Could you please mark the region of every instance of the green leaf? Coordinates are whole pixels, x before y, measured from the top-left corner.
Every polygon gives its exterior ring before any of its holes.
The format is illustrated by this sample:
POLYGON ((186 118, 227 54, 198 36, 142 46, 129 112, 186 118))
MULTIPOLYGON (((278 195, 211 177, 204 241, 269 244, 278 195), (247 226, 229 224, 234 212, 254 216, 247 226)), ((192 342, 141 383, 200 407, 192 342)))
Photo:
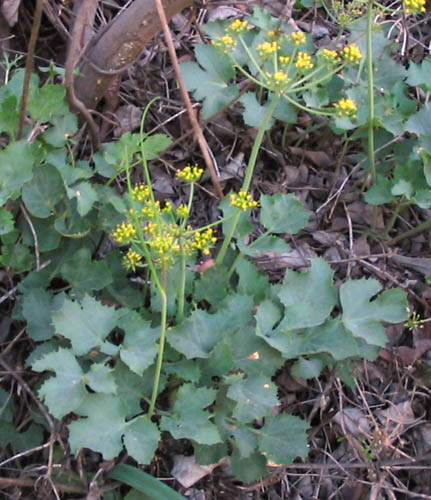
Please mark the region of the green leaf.
POLYGON ((232 471, 236 477, 245 483, 250 483, 259 479, 267 475, 268 471, 266 464, 267 462, 265 456, 258 452, 255 452, 251 455, 247 457, 242 457, 237 448, 234 448, 231 458, 231 465, 232 471))
POLYGON ((194 442, 193 446, 195 454, 195 459, 198 464, 203 465, 209 465, 218 463, 220 460, 228 455, 228 451, 226 443, 220 443, 213 445, 203 445, 194 442))
POLYGON ((47 84, 37 90, 28 102, 28 111, 34 120, 42 122, 46 122, 50 120, 53 115, 63 114, 68 113, 68 108, 65 103, 66 88, 62 85, 54 84, 47 84))
POLYGON ((68 113, 63 116, 54 116, 50 121, 52 125, 43 135, 44 140, 49 144, 54 147, 59 148, 63 147, 69 140, 78 130, 78 125, 77 116, 72 113, 68 113))
POLYGON ((394 198, 391 192, 391 189, 393 184, 391 180, 381 175, 377 175, 377 182, 371 186, 365 195, 365 201, 372 205, 381 205, 386 203, 390 203, 394 198))
POLYGON ((71 165, 67 157, 65 149, 56 149, 49 152, 46 157, 46 162, 52 165, 57 169, 61 176, 65 185, 70 186, 80 179, 88 179, 92 177, 93 173, 88 164, 78 162, 74 165, 71 165), (77 166, 78 164, 82 166, 77 166))
POLYGON ((165 134, 155 134, 148 137, 144 140, 142 145, 147 161, 152 160, 158 157, 160 153, 169 147, 172 143, 172 139, 165 134))
POLYGON ((285 330, 320 325, 329 316, 333 308, 337 303, 337 292, 332 282, 334 273, 328 263, 322 259, 313 259, 310 271, 301 273, 290 270, 287 271, 284 279, 283 284, 278 296, 286 308, 281 328, 285 330))
POLYGON ((406 294, 402 290, 396 289, 387 290, 380 294, 377 298, 372 298, 383 289, 377 280, 364 278, 359 280, 351 280, 343 284, 340 289, 340 298, 343 312, 342 317, 342 321, 345 327, 352 332, 354 336, 364 339, 367 343, 383 347, 387 341, 384 328, 381 322, 398 323, 407 320, 407 307, 406 294))
POLYGON ((309 424, 296 416, 283 414, 272 417, 266 417, 264 427, 259 430, 258 441, 259 450, 266 455, 268 459, 278 464, 290 464, 298 457, 304 458, 308 455, 309 451, 306 432, 309 428, 309 424))
POLYGON ((46 164, 36 168, 32 179, 23 186, 22 193, 22 197, 28 211, 36 217, 45 218, 49 217, 52 213, 57 203, 61 200, 65 193, 61 177, 56 168, 48 164, 46 164))
POLYGON ((416 113, 410 116, 410 117, 405 124, 405 131, 413 133, 419 136, 431 136, 431 106, 428 104, 426 104, 416 113))
POLYGON ((212 386, 213 381, 213 377, 220 377, 226 374, 235 368, 234 358, 231 345, 229 344, 227 340, 223 340, 218 342, 210 354, 209 359, 198 360, 201 373, 200 383, 203 385, 212 386))
POLYGON ((12 447, 14 453, 19 453, 27 451, 40 445, 43 443, 43 429, 40 425, 31 424, 25 432, 17 432, 13 423, 0 422, 0 447, 5 448, 9 443, 12 447))
POLYGON ((84 379, 86 384, 94 391, 100 393, 112 394, 116 392, 117 389, 112 371, 109 367, 101 363, 94 363, 86 374, 84 379))
POLYGON ((260 220, 263 226, 268 230, 274 233, 282 233, 295 234, 305 227, 308 222, 310 214, 304 207, 298 198, 293 194, 284 194, 278 193, 274 195, 262 195, 260 198, 261 209, 260 220))
POLYGON ((277 397, 277 388, 270 378, 263 375, 252 375, 245 379, 240 380, 232 384, 228 390, 227 395, 230 399, 234 400, 237 404, 232 416, 242 422, 250 422, 256 419, 269 415, 272 408, 280 403, 277 397))
POLYGON ((240 93, 236 84, 228 85, 228 82, 235 77, 235 71, 229 57, 216 48, 210 45, 197 45, 195 49, 196 58, 202 69, 194 62, 186 62, 181 64, 181 69, 188 89, 194 91, 195 98, 199 100, 203 100, 203 106, 202 115, 204 119, 208 118, 220 110, 240 93))
POLYGON ((236 269, 239 279, 237 287, 237 291, 242 294, 252 296, 258 301, 263 300, 267 292, 269 285, 269 281, 268 276, 260 271, 255 264, 243 258, 239 262, 236 269))
POLYGON ((431 187, 431 153, 423 148, 420 148, 419 152, 423 163, 424 174, 426 179, 426 181, 429 187, 431 187))
POLYGON ((199 366, 195 360, 187 360, 183 359, 175 362, 168 363, 164 363, 163 367, 163 371, 167 374, 175 375, 177 377, 185 381, 193 382, 197 383, 201 377, 201 370, 199 366))
POLYGON ((31 180, 34 161, 33 151, 30 143, 25 140, 10 142, 0 153, 0 206, 4 204, 9 198, 16 199, 21 193, 21 189, 24 184, 31 180))
POLYGON ((118 398, 102 394, 89 394, 76 412, 88 418, 72 422, 69 426, 69 441, 72 453, 76 455, 80 449, 85 447, 102 454, 105 460, 110 460, 119 455, 123 448, 122 440, 124 436, 124 441, 130 455, 140 463, 149 463, 152 459, 160 438, 159 432, 156 425, 145 416, 138 417, 132 421, 126 422, 127 410, 118 398))
POLYGON ((23 315, 27 323, 27 335, 35 341, 41 341, 49 339, 56 333, 51 322, 52 295, 43 289, 35 289, 23 296, 22 311, 23 315))
POLYGON ((68 189, 68 194, 69 198, 76 198, 77 202, 77 210, 79 214, 83 217, 88 214, 91 209, 96 201, 98 201, 98 196, 96 191, 89 182, 81 182, 68 189))
POLYGON ((412 86, 420 86, 427 91, 431 90, 430 78, 431 70, 431 59, 424 59, 419 65, 411 61, 409 63, 409 67, 407 71, 408 76, 407 83, 412 86))
POLYGON ((39 395, 45 402, 50 412, 55 417, 59 419, 78 408, 84 399, 87 393, 83 379, 83 372, 74 355, 70 349, 64 349, 60 348, 58 351, 47 354, 42 358, 34 362, 32 366, 33 370, 40 372, 47 370, 54 371, 56 376, 52 377, 43 384, 39 391, 39 395))
POLYGON ((301 357, 293 364, 291 371, 292 375, 303 378, 308 379, 314 378, 319 376, 323 368, 323 364, 321 360, 316 358, 308 359, 301 357))
POLYGON ((235 425, 231 432, 235 439, 235 443, 238 448, 239 455, 243 458, 247 458, 254 454, 256 450, 257 446, 257 435, 253 432, 254 428, 245 425, 239 424, 241 425, 235 425))
POLYGON ((14 219, 12 213, 7 210, 0 208, 0 235, 4 235, 10 233, 14 228, 14 219))
POLYGON ((288 124, 293 124, 297 123, 297 113, 295 108, 288 102, 284 99, 281 99, 277 104, 273 114, 274 118, 288 124))
POLYGON ((133 372, 123 363, 119 360, 116 364, 112 373, 117 387, 117 397, 121 402, 125 409, 128 418, 138 414, 142 411, 140 403, 142 397, 146 395, 151 395, 152 385, 149 389, 147 394, 146 393, 142 378, 133 372))
POLYGON ((144 321, 138 313, 127 308, 123 313, 118 326, 125 331, 125 336, 122 344, 120 347, 120 358, 130 369, 139 375, 143 375, 144 370, 152 364, 158 352, 158 346, 156 343, 160 335, 160 328, 152 328, 150 322, 144 321))
POLYGON ((251 257, 257 257, 265 253, 276 253, 278 254, 290 252, 292 250, 290 246, 281 238, 269 234, 262 237, 248 245, 247 245, 240 239, 237 243, 239 250, 245 255, 251 257))
POLYGON ((92 260, 89 248, 83 248, 79 250, 61 266, 61 276, 73 287, 80 292, 84 293, 102 289, 112 282, 112 275, 105 261, 96 261, 92 260))
POLYGON ((14 136, 18 128, 19 118, 18 101, 17 97, 13 95, 10 95, 3 100, 2 101, 0 107, 0 131, 8 134, 12 137, 14 136))
POLYGON ((103 345, 106 337, 118 325, 119 312, 112 307, 105 306, 90 296, 86 295, 81 303, 67 299, 64 302, 62 307, 58 310, 53 312, 52 319, 57 333, 67 338, 71 341, 73 351, 78 355, 84 355, 94 348, 103 345))
POLYGON ((253 9, 252 15, 246 20, 255 26, 266 32, 272 29, 278 28, 280 25, 280 21, 271 15, 268 9, 257 7, 253 9))
MULTIPOLYGON (((262 105, 258 102, 255 92, 248 92, 241 96, 239 100, 245 107, 243 114, 244 124, 255 127, 259 127, 262 123, 269 107, 269 101, 262 105)), ((265 130, 270 129, 274 122, 273 118, 268 124, 265 130)))
POLYGON ((108 475, 107 477, 127 484, 138 490, 144 494, 149 496, 152 500, 185 500, 185 497, 184 497, 154 477, 140 469, 124 464, 118 464, 108 475))
POLYGON ((192 384, 184 384, 178 389, 177 396, 172 412, 172 416, 163 416, 161 420, 161 428, 166 431, 169 431, 175 439, 189 438, 201 444, 213 445, 220 442, 221 440, 217 427, 208 419, 212 416, 202 409, 207 407, 213 403, 216 395, 216 389, 201 388, 197 388, 192 384))

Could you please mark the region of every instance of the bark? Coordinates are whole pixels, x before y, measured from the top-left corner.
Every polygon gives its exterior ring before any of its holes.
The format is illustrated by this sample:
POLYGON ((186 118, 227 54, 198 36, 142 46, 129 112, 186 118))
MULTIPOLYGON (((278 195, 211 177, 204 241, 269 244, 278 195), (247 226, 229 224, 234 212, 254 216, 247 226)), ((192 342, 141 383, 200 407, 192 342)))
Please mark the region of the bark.
MULTIPOLYGON (((89 44, 78 70, 84 76, 76 76, 74 81, 76 97, 88 108, 93 110, 106 91, 118 76, 134 62, 138 59, 146 45, 155 36, 159 33, 162 29, 155 5, 154 0, 135 0, 131 5, 116 17, 101 30, 89 44)), ((170 19, 185 8, 193 4, 193 0, 163 0, 167 18, 170 19)))

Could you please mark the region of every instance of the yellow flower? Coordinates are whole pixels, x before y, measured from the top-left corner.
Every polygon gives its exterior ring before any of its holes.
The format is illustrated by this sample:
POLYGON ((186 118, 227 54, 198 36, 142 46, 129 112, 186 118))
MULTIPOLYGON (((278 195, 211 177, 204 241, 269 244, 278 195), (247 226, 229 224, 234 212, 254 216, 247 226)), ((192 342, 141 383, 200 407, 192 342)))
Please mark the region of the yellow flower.
POLYGON ((336 51, 327 49, 323 49, 319 54, 323 60, 325 62, 331 65, 336 64, 340 61, 340 57, 338 53, 336 51))
POLYGON ((245 21, 238 19, 234 21, 233 21, 228 28, 228 31, 238 35, 242 34, 250 28, 248 23, 245 21))
POLYGON ((269 86, 270 86, 275 90, 279 90, 279 91, 287 84, 290 79, 286 73, 282 71, 278 71, 274 73, 267 73, 268 81, 269 86))
POLYGON ((356 103, 352 99, 346 98, 341 98, 338 102, 334 104, 334 107, 338 116, 341 117, 355 118, 358 110, 356 103))
POLYGON ((168 202, 165 202, 165 205, 162 211, 165 213, 172 213, 173 211, 173 206, 171 202, 170 201, 166 201, 168 202))
POLYGON ((289 63, 291 59, 291 57, 290 56, 282 55, 280 56, 279 57, 279 61, 281 65, 285 65, 289 63))
POLYGON ((305 44, 306 40, 306 34, 300 31, 298 31, 296 32, 291 33, 292 42, 297 46, 304 44, 305 44))
POLYGON ((179 217, 184 218, 188 216, 189 214, 188 208, 186 205, 182 204, 176 209, 176 215, 179 217))
POLYGON ((212 228, 208 228, 207 230, 195 233, 193 238, 192 245, 196 250, 200 250, 203 254, 207 255, 210 254, 210 248, 216 243, 217 239, 214 235, 214 232, 212 228))
POLYGON ((276 41, 272 41, 274 42, 264 42, 258 45, 257 48, 258 53, 261 58, 265 58, 273 54, 278 50, 280 49, 280 44, 276 41))
POLYGON ((354 64, 358 64, 363 57, 363 56, 358 46, 354 44, 351 44, 343 48, 342 53, 342 58, 346 61, 354 64))
POLYGON ((149 186, 144 184, 137 184, 132 190, 132 198, 140 202, 142 202, 146 200, 150 195, 151 191, 149 186))
POLYGON ((243 191, 239 191, 239 193, 233 193, 230 195, 231 201, 231 205, 236 207, 243 211, 253 208, 258 206, 258 201, 254 201, 250 193, 243 191))
POLYGON ((424 0, 404 0, 405 8, 405 13, 408 14, 417 14, 426 12, 426 7, 425 9, 426 1, 424 0))
POLYGON ((183 170, 176 172, 176 176, 181 179, 188 182, 197 182, 201 177, 204 171, 204 170, 200 168, 196 165, 187 165, 183 170))
POLYGON ((297 59, 295 65, 298 69, 304 70, 308 70, 313 68, 314 66, 310 54, 300 51, 298 54, 297 59))
POLYGON ((134 226, 130 223, 123 222, 122 224, 118 225, 112 234, 113 238, 120 244, 126 244, 130 243, 132 239, 136 236, 136 230, 134 226))
POLYGON ((151 219, 156 217, 160 212, 160 203, 159 201, 155 201, 149 200, 141 210, 142 214, 151 219))
POLYGON ((232 52, 235 48, 237 43, 235 39, 230 36, 231 35, 227 34, 213 40, 212 42, 213 46, 214 46, 222 51, 222 52, 227 53, 232 52))
POLYGON ((142 259, 142 256, 136 252, 130 249, 129 249, 123 259, 123 264, 128 270, 135 271, 137 266, 139 265, 142 259))

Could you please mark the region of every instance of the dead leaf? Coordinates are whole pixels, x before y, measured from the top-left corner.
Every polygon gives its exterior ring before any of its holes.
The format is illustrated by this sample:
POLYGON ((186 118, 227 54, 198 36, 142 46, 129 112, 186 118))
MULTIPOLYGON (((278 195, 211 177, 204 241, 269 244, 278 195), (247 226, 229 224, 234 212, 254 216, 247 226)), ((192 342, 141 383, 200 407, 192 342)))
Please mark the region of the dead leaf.
POLYGON ((316 166, 325 168, 330 166, 334 164, 333 159, 324 151, 319 151, 307 150, 303 148, 295 147, 289 147, 290 152, 294 155, 298 156, 302 156, 309 160, 316 166))
POLYGON ((171 473, 181 484, 183 487, 188 488, 204 477, 212 472, 220 463, 208 465, 200 465, 196 463, 194 456, 175 455, 173 458, 174 464, 171 473))
POLYGON ((21 0, 3 0, 1 7, 1 12, 10 27, 13 27, 16 23, 18 19, 18 12, 21 0))
POLYGON ((366 434, 370 432, 370 425, 367 417, 361 410, 357 408, 352 407, 350 408, 346 408, 336 413, 333 418, 334 422, 344 429, 349 434, 355 435, 359 435, 366 434))
POLYGON ((405 426, 412 424, 416 420, 412 409, 410 401, 405 401, 395 405, 391 405, 388 409, 378 411, 377 416, 381 423, 386 426, 397 430, 397 433, 401 434, 405 426))
POLYGON ((142 110, 134 105, 129 104, 119 107, 116 112, 116 117, 119 123, 119 127, 114 128, 114 136, 119 137, 125 133, 130 132, 136 129, 140 126, 141 118, 142 114, 142 110))

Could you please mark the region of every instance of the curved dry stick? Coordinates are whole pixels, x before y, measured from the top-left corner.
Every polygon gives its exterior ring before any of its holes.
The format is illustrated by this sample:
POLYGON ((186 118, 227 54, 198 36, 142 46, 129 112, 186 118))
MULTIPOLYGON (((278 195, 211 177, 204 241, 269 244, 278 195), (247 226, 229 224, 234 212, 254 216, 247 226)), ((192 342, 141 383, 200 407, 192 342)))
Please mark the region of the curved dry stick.
MULTIPOLYGON (((84 54, 83 61, 79 68, 81 76, 75 77, 74 82, 75 97, 87 108, 94 109, 99 101, 116 78, 121 73, 137 60, 145 47, 162 29, 155 5, 154 0, 136 0, 109 23, 93 38, 84 54)), ((170 19, 187 7, 193 4, 193 0, 164 0, 163 5, 167 18, 170 19)))

